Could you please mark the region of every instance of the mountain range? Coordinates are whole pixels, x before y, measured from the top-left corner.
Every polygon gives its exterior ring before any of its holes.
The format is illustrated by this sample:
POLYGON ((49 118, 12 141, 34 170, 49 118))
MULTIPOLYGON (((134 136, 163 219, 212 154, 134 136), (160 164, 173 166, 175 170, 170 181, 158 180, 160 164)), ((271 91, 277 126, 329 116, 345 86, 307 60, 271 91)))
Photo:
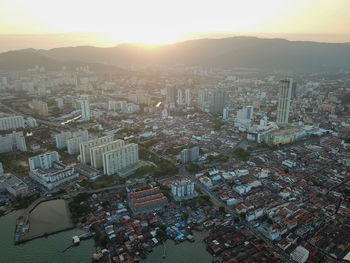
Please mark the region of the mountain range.
POLYGON ((88 46, 64 47, 45 50, 27 49, 0 53, 0 70, 23 70, 40 64, 50 70, 59 69, 63 64, 69 67, 85 63, 96 63, 110 66, 125 65, 162 65, 166 66, 179 65, 224 68, 238 68, 257 69, 269 71, 304 72, 310 73, 324 71, 334 72, 340 69, 350 70, 350 43, 324 43, 305 41, 290 41, 283 39, 267 39, 252 37, 232 37, 219 39, 203 39, 193 40, 166 45, 155 46, 136 44, 121 44, 114 47, 106 48, 88 46))

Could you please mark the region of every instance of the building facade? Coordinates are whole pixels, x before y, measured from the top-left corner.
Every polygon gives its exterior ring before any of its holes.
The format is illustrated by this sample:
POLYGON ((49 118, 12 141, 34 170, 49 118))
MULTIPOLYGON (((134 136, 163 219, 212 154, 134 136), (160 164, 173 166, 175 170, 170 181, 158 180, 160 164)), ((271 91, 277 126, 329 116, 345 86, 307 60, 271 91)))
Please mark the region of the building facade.
POLYGON ((81 99, 80 101, 82 117, 82 121, 89 121, 91 117, 90 107, 89 100, 87 99, 81 99))
POLYGON ((293 81, 292 79, 289 79, 285 80, 281 80, 280 83, 280 88, 278 97, 277 116, 277 123, 285 124, 288 123, 289 119, 289 115, 291 99, 292 89, 293 85, 293 81))
POLYGON ((27 195, 28 195, 29 191, 28 185, 14 175, 9 173, 5 174, 1 174, 0 172, 0 185, 2 185, 4 189, 8 191, 11 194, 16 197, 20 197, 19 196, 23 197, 27 195))
POLYGON ((80 149, 80 159, 81 163, 86 164, 90 164, 90 149, 97 146, 105 144, 114 140, 112 135, 110 136, 106 136, 99 138, 87 141, 87 142, 80 143, 79 147, 80 149))
POLYGON ((214 114, 220 113, 221 115, 223 112, 223 111, 225 103, 225 97, 226 93, 224 91, 216 90, 214 91, 213 92, 211 98, 210 112, 214 114))
POLYGON ((183 164, 185 164, 198 161, 199 159, 199 148, 200 147, 196 146, 189 149, 185 149, 181 151, 181 160, 183 164))
POLYGON ((172 183, 171 188, 171 192, 175 199, 181 200, 184 199, 189 199, 194 197, 195 195, 194 187, 194 183, 191 181, 187 179, 183 180, 177 180, 172 183))
POLYGON ((27 151, 27 145, 26 147, 25 137, 23 136, 23 132, 13 132, 13 133, 2 136, 0 134, 0 153, 12 152, 17 150, 23 152, 27 151))
POLYGON ((136 165, 139 161, 138 146, 137 144, 132 143, 127 145, 126 145, 108 152, 103 153, 103 166, 104 174, 109 175, 111 175, 131 167, 136 165))
POLYGON ((75 172, 74 168, 66 165, 59 161, 59 157, 57 152, 50 152, 44 154, 29 158, 30 173, 29 174, 30 177, 50 190, 51 190, 65 183, 73 180, 79 177, 79 174, 75 172))
POLYGON ((103 154, 106 152, 113 151, 111 150, 117 149, 125 145, 125 142, 122 140, 118 140, 110 142, 109 142, 105 144, 94 147, 90 149, 90 162, 92 167, 96 169, 99 169, 103 167, 103 154))
POLYGON ((190 89, 185 89, 185 104, 187 107, 190 106, 190 102, 191 98, 190 93, 190 89))
POLYGON ((0 131, 13 130, 14 130, 25 127, 24 118, 21 116, 10 116, 12 117, 8 117, 0 118, 0 131))

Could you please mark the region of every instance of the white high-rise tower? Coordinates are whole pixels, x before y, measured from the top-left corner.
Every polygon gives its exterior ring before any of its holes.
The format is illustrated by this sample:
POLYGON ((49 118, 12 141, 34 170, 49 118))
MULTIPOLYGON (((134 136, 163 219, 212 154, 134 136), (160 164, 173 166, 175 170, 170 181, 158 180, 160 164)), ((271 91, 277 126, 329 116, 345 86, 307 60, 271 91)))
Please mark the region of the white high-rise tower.
POLYGON ((180 89, 178 89, 178 94, 177 101, 178 105, 182 105, 182 100, 183 102, 182 95, 182 90, 180 89))
POLYGON ((90 119, 90 108, 88 99, 81 99, 80 101, 81 105, 82 119, 82 121, 89 121, 90 119))
POLYGON ((190 91, 191 90, 187 89, 185 91, 185 104, 186 106, 190 106, 190 91))
POLYGON ((288 79, 286 80, 281 80, 280 83, 279 97, 278 101, 277 114, 277 123, 288 123, 290 106, 291 98, 292 91, 293 81, 292 79, 288 79))

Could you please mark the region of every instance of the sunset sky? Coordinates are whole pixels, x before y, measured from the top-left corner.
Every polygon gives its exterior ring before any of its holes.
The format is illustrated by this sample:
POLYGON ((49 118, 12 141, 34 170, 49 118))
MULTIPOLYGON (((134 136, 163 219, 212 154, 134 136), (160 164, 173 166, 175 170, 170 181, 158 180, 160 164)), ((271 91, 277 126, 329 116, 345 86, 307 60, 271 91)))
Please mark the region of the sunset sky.
MULTIPOLYGON (((56 34, 60 33, 91 32, 98 35, 95 40, 94 35, 86 36, 81 42, 88 44, 107 45, 123 42, 134 42, 156 44, 172 43, 183 40, 204 37, 220 37, 234 35, 251 35, 285 37, 290 39, 317 40, 330 42, 345 41, 350 41, 350 21, 349 16, 350 0, 217 0, 213 1, 195 0, 179 0, 175 1, 159 0, 101 0, 97 1, 83 0, 0 0, 0 34, 31 35, 56 34)), ((74 38, 74 33, 69 35, 74 38)))

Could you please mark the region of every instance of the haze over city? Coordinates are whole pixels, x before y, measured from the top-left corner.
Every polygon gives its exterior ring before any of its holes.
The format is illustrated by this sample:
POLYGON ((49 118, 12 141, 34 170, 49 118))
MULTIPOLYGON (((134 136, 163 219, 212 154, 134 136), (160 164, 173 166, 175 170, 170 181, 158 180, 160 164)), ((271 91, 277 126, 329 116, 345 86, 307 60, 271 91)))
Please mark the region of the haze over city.
POLYGON ((245 1, 241 0, 229 1, 167 1, 156 0, 146 1, 115 1, 109 0, 97 1, 53 1, 35 0, 31 1, 19 0, 10 1, 0 0, 0 50, 9 50, 15 48, 51 48, 65 46, 90 45, 105 47, 127 42, 132 42, 150 44, 167 44, 191 39, 206 38, 219 38, 244 35, 273 38, 285 38, 289 40, 305 40, 327 42, 350 42, 348 11, 350 7, 349 1, 345 0, 328 1, 324 0, 315 0, 305 1, 301 0, 287 1, 271 0, 265 1, 253 0, 245 1))
POLYGON ((112 263, 245 263, 249 262, 284 263, 350 263, 350 25, 348 0, 235 0, 227 1, 167 0, 131 1, 49 0, 0 0, 0 263, 84 263, 89 262, 112 263))

